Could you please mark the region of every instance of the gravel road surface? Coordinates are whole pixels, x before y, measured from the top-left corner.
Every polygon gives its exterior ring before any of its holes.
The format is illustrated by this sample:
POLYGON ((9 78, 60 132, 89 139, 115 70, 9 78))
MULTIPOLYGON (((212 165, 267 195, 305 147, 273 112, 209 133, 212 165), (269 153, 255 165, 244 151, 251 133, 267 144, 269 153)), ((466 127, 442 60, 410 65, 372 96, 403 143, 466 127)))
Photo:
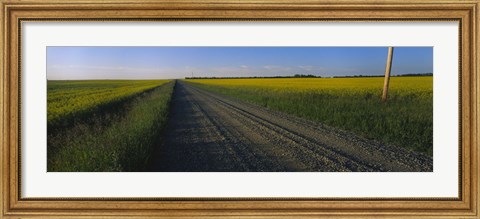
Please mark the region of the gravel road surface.
POLYGON ((325 126, 321 124, 276 112, 225 96, 206 91, 178 80, 172 98, 170 118, 163 137, 163 143, 156 148, 151 160, 150 171, 169 172, 277 172, 281 171, 310 172, 340 172, 349 171, 360 172, 381 171, 406 172, 433 171, 433 163, 432 158, 420 153, 412 152, 401 148, 362 138, 348 132, 325 126))

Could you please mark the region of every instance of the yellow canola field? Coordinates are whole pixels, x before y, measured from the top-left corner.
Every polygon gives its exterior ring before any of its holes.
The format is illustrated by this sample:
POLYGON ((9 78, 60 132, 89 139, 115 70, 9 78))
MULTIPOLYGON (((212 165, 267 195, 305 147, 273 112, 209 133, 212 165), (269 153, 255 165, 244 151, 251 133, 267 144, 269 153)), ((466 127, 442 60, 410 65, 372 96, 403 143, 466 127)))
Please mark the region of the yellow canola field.
MULTIPOLYGON (((239 87, 265 88, 272 89, 285 89, 293 91, 301 91, 322 90, 358 92, 373 91, 382 92, 384 80, 384 77, 365 77, 363 78, 257 78, 235 79, 202 79, 186 80, 193 82, 207 85, 239 87)), ((409 93, 428 92, 432 92, 433 84, 433 77, 429 76, 425 76, 423 77, 391 77, 390 82, 390 91, 393 92, 409 93)))
POLYGON ((48 123, 49 125, 60 122, 64 118, 76 116, 79 113, 86 113, 93 110, 97 107, 115 102, 120 101, 131 96, 162 85, 170 81, 171 80, 97 80, 88 80, 84 81, 48 81, 47 86, 48 90, 47 95, 47 107, 48 123))

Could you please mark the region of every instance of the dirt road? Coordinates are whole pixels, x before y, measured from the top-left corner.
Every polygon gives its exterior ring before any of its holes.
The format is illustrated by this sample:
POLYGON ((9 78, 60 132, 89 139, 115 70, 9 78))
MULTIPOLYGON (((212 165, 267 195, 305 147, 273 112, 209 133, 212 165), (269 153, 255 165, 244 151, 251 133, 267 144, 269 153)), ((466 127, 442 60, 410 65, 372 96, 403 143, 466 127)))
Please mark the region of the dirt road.
POLYGON ((286 115, 227 97, 209 92, 179 81, 172 96, 172 101, 170 119, 165 131, 163 144, 158 146, 151 160, 151 171, 200 172, 208 171, 219 172, 238 172, 251 171, 255 172, 266 171, 270 172, 285 171, 335 171, 395 171, 400 172, 423 171, 432 171, 433 167, 431 158, 421 154, 358 137, 350 133, 325 126, 321 124, 286 115))

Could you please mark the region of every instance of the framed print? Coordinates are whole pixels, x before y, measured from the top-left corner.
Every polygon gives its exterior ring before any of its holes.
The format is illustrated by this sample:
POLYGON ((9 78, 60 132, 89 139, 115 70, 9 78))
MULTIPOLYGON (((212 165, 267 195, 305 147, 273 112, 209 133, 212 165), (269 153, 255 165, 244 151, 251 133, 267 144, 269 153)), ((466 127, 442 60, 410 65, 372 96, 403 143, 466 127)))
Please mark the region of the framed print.
POLYGON ((178 1, 2 1, 2 128, 2 217, 85 218, 168 218, 213 217, 266 218, 328 217, 339 218, 400 217, 423 218, 478 218, 478 204, 478 1, 268 1, 216 1, 210 2, 178 1))

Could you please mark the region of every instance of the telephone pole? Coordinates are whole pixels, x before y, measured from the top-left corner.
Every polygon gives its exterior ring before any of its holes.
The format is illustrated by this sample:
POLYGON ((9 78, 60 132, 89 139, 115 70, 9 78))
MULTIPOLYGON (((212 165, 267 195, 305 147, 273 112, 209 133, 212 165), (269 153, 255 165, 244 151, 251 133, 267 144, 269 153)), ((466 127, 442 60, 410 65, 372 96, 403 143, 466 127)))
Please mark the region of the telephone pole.
POLYGON ((383 90, 382 101, 385 102, 387 101, 389 84, 391 68, 392 65, 393 53, 394 48, 393 47, 389 47, 388 49, 388 53, 386 67, 385 72, 384 85, 383 90))

